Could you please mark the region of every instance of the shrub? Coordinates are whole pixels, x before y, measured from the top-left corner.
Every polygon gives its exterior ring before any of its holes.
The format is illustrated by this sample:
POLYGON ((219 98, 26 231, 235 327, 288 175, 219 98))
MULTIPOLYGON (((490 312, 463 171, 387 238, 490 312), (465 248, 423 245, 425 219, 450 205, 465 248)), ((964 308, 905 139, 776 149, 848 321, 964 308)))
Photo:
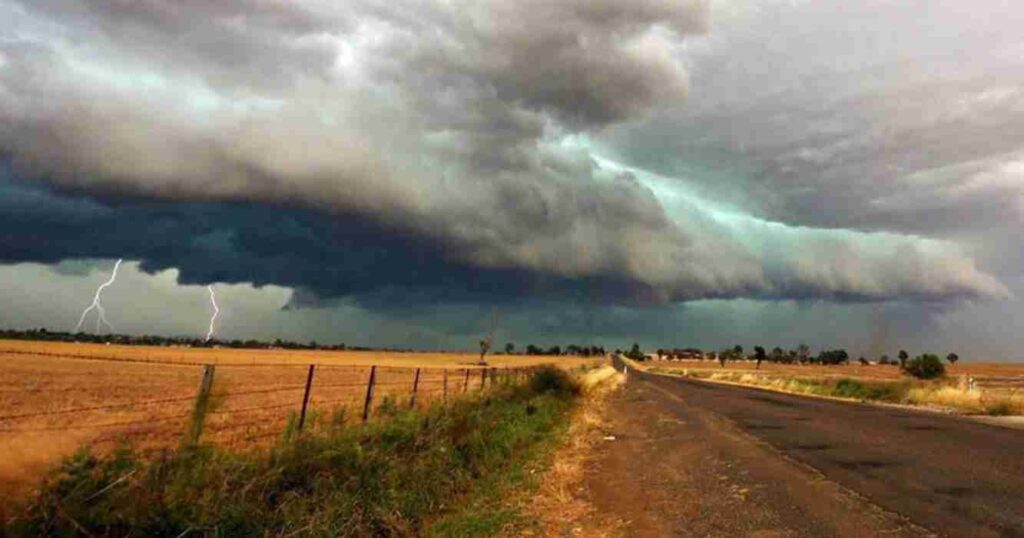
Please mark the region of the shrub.
POLYGON ((580 394, 580 387, 574 378, 564 371, 558 368, 551 366, 544 366, 533 374, 530 380, 530 389, 537 394, 551 393, 557 396, 571 396, 580 394))
POLYGON ((864 384, 856 380, 844 378, 837 381, 834 389, 833 394, 837 396, 856 398, 865 398, 867 395, 867 391, 864 384))
POLYGON ((1010 402, 1006 401, 999 401, 993 402, 985 406, 985 413, 991 416, 1008 416, 1014 414, 1014 410, 1010 402))
POLYGON ((934 379, 945 375, 945 367, 937 355, 931 354, 926 354, 915 357, 907 362, 904 369, 907 373, 919 379, 934 379))

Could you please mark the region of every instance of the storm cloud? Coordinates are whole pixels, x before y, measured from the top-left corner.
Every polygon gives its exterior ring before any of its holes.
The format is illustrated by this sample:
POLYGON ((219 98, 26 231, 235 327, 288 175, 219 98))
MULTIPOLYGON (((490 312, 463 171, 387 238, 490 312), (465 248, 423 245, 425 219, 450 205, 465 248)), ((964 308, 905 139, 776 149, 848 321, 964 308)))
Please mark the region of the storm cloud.
MULTIPOLYGON (((818 109, 775 107, 790 116, 735 129, 737 118, 759 118, 758 103, 741 115, 724 97, 715 104, 691 105, 692 88, 701 88, 691 43, 715 38, 710 3, 703 1, 345 2, 83 2, 0 1, 0 17, 14 22, 0 31, 0 147, 5 163, 1 259, 8 262, 124 256, 148 270, 179 268, 182 283, 247 282, 304 289, 318 299, 381 294, 400 288, 404 297, 502 301, 522 296, 565 297, 630 304, 659 304, 708 298, 827 299, 838 301, 928 300, 1004 297, 1010 292, 997 278, 978 268, 969 250, 926 226, 903 225, 885 206, 928 205, 913 199, 936 190, 971 200, 1007 183, 983 174, 1009 165, 970 158, 1010 150, 994 141, 961 150, 979 184, 974 190, 936 181, 916 190, 902 189, 866 200, 846 178, 878 177, 854 119, 831 118, 832 110, 848 110, 867 98, 830 96, 818 109), (738 156, 772 180, 757 185, 729 182, 724 190, 678 165, 693 150, 738 156), (811 125, 794 135, 788 126, 793 118, 811 125), (744 193, 762 194, 763 204, 740 200, 744 193), (659 159, 644 158, 648 148, 659 148, 659 159)), ((898 167, 909 168, 926 157, 924 141, 899 151, 898 167)), ((711 67, 729 63, 710 46, 711 67)), ((711 74, 712 83, 728 86, 728 77, 711 74)), ((1008 130, 1017 117, 998 116, 1008 130)))

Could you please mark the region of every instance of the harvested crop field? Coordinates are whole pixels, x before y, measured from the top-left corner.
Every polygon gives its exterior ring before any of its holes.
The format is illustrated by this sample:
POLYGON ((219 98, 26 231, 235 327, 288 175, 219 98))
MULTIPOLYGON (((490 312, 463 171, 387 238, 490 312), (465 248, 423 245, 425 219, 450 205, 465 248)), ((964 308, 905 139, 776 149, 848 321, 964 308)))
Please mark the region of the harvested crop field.
POLYGON ((85 443, 102 452, 125 442, 153 451, 176 447, 184 437, 205 364, 215 365, 210 404, 203 431, 203 440, 244 450, 268 446, 293 428, 302 404, 311 363, 316 365, 309 397, 305 429, 324 429, 361 421, 372 366, 374 379, 372 415, 394 407, 406 407, 474 393, 490 376, 499 378, 511 369, 556 362, 570 368, 593 360, 563 357, 501 356, 488 357, 489 371, 476 366, 478 355, 451 353, 410 353, 161 348, 0 340, 0 497, 16 494, 37 482, 47 468, 85 443))

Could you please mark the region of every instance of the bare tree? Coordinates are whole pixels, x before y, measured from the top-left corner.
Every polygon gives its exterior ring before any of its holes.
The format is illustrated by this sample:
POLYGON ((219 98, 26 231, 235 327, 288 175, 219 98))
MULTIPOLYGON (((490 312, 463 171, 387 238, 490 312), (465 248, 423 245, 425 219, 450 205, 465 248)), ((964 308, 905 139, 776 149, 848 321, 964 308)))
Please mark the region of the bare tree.
POLYGON ((485 357, 491 346, 491 339, 489 335, 488 337, 480 341, 480 359, 478 364, 482 366, 486 366, 487 364, 485 357))

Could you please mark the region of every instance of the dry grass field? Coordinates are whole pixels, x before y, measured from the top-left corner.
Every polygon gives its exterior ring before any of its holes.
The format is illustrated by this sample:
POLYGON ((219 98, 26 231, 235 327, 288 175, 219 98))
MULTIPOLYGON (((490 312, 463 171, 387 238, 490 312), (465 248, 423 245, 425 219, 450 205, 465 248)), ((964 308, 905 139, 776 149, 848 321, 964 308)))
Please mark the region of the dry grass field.
MULTIPOLYGON (((973 414, 1024 414, 1024 363, 971 363, 946 365, 947 377, 937 382, 916 382, 908 386, 902 399, 903 403, 940 407, 973 414), (969 390, 968 379, 974 379, 974 390, 969 390)), ((763 362, 759 370, 753 362, 729 361, 723 369, 716 361, 651 361, 644 365, 660 372, 685 375, 793 392, 802 392, 819 389, 799 383, 801 381, 824 382, 834 384, 843 379, 852 379, 864 382, 892 382, 912 379, 895 366, 849 364, 832 366, 814 365, 790 365, 763 362)))
MULTIPOLYGON (((140 448, 158 450, 176 446, 183 437, 205 363, 216 365, 210 413, 206 417, 203 440, 247 450, 268 445, 281 436, 301 406, 309 364, 317 364, 306 428, 327 428, 360 420, 371 365, 377 365, 374 401, 379 404, 388 400, 399 406, 410 406, 416 368, 421 368, 416 405, 473 391, 480 387, 481 375, 476 355, 449 353, 400 353, 161 348, 0 340, 0 498, 16 494, 37 482, 47 468, 85 443, 103 452, 127 441, 140 448)), ((491 368, 530 366, 555 362, 568 368, 592 362, 586 359, 499 355, 487 358, 491 368)))
MULTIPOLYGON (((867 366, 855 364, 833 366, 811 365, 789 365, 764 362, 758 370, 753 362, 739 361, 728 361, 723 369, 717 362, 691 360, 669 361, 649 361, 646 366, 661 368, 668 370, 715 371, 725 371, 739 373, 752 373, 799 378, 817 379, 830 378, 851 378, 867 380, 897 380, 905 377, 896 366, 871 365, 867 366)), ((1010 385, 1019 384, 1024 388, 1024 363, 980 363, 962 362, 955 365, 946 365, 947 375, 951 377, 970 376, 975 378, 980 385, 1010 385)))

